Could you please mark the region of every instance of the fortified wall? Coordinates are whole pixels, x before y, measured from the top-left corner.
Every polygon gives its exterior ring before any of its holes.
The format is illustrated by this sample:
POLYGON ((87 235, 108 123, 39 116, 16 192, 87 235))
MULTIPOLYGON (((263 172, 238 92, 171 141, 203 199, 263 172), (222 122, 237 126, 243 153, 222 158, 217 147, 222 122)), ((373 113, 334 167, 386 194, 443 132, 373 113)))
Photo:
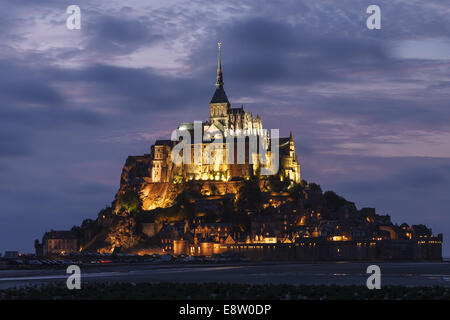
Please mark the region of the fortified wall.
POLYGON ((231 254, 247 258, 253 261, 364 261, 385 260, 410 261, 414 260, 419 261, 427 260, 438 261, 442 261, 442 236, 440 236, 417 241, 405 240, 356 241, 331 241, 314 239, 308 240, 302 239, 295 243, 273 243, 249 244, 245 243, 233 244, 224 244, 204 242, 191 248, 186 241, 181 240, 174 242, 174 254, 187 254, 209 256, 220 254, 231 254))

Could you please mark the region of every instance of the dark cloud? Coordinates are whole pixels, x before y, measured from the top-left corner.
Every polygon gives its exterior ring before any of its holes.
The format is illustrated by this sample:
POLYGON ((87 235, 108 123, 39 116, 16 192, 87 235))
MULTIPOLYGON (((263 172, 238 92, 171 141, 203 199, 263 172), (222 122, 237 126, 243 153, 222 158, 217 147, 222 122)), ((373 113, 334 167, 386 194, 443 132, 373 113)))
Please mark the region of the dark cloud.
POLYGON ((105 117, 97 113, 89 110, 86 105, 85 108, 77 107, 65 93, 58 87, 59 83, 52 78, 51 73, 53 67, 45 66, 34 67, 10 57, 9 61, 1 60, 0 65, 3 71, 0 75, 0 125, 4 142, 3 149, 25 154, 31 149, 29 140, 39 131, 45 131, 57 128, 66 128, 71 125, 99 125, 105 117), (16 140, 9 138, 17 136, 16 140))
POLYGON ((390 176, 380 179, 374 179, 370 181, 356 181, 348 182, 343 185, 344 190, 348 193, 376 193, 389 191, 394 192, 401 190, 405 191, 412 195, 417 192, 421 192, 426 193, 438 191, 450 185, 450 173, 449 171, 439 167, 419 166, 410 166, 405 169, 401 170, 390 176))
POLYGON ((111 108, 116 108, 126 112, 133 112, 145 113, 170 109, 177 109, 199 103, 201 98, 206 100, 204 95, 209 95, 211 90, 207 91, 208 86, 201 83, 198 79, 186 78, 177 78, 173 76, 163 75, 149 68, 143 69, 119 67, 115 66, 100 64, 95 64, 77 70, 57 69, 50 71, 53 80, 66 83, 71 86, 85 85, 89 86, 87 90, 91 92, 92 96, 97 95, 113 103, 104 107, 111 108))
POLYGON ((30 156, 32 153, 30 143, 27 138, 16 133, 9 132, 2 129, 0 129, 0 158, 13 157, 17 157, 30 156))
POLYGON ((40 70, 36 70, 25 64, 16 61, 10 58, 9 60, 4 59, 0 60, 0 68, 2 71, 0 75, 0 104, 21 105, 52 105, 62 103, 64 100, 63 96, 49 83, 50 79, 45 73, 40 70))
MULTIPOLYGON (((246 88, 270 83, 274 85, 287 85, 292 84, 303 85, 321 82, 348 81, 347 76, 349 71, 353 73, 360 71, 372 70, 381 65, 383 69, 392 63, 379 40, 344 37, 339 34, 328 35, 307 32, 300 26, 293 26, 286 22, 275 21, 268 17, 264 18, 259 17, 232 23, 219 30, 215 36, 225 43, 224 54, 225 71, 229 80, 234 83, 246 84, 246 88)), ((217 41, 212 37, 208 37, 204 46, 200 47, 191 57, 191 63, 200 63, 203 57, 211 54, 211 45, 217 41)))
POLYGON ((319 96, 311 97, 310 102, 318 110, 324 111, 336 116, 340 116, 359 117, 360 122, 368 122, 372 124, 376 122, 384 124, 389 123, 400 123, 407 124, 410 128, 418 125, 422 126, 427 125, 435 129, 441 126, 447 126, 450 119, 450 113, 446 112, 441 101, 435 104, 429 103, 423 96, 423 101, 418 101, 407 96, 393 97, 379 96, 376 92, 368 93, 355 96, 345 96, 347 95, 329 97, 325 96, 319 96))
POLYGON ((90 17, 85 27, 89 38, 85 50, 90 53, 98 53, 107 56, 121 54, 128 54, 142 47, 147 47, 152 45, 164 38, 162 34, 154 29, 153 25, 148 18, 144 16, 128 18, 120 15, 116 16, 110 16, 98 14, 90 17))

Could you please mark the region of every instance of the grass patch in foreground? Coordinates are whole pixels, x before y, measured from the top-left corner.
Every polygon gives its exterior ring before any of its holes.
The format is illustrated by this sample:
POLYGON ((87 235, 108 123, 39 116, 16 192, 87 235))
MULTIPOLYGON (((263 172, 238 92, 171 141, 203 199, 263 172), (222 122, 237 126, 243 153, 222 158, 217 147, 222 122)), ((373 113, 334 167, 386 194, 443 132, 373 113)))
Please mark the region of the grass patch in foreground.
POLYGON ((450 288, 440 287, 421 287, 387 286, 379 290, 368 290, 366 286, 308 285, 261 285, 239 284, 205 283, 201 284, 187 283, 92 283, 83 285, 81 290, 68 290, 64 284, 38 286, 0 290, 0 300, 14 300, 18 299, 33 300, 158 300, 182 300, 186 299, 199 300, 240 300, 244 299, 263 300, 361 300, 419 300, 450 299, 450 288))

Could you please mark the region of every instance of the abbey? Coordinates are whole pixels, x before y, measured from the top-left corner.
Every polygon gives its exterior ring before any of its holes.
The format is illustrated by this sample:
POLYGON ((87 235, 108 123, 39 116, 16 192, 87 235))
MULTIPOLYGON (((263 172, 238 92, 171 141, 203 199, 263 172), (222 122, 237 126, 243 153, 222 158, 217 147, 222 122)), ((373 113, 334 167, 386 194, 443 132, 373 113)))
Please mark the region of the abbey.
POLYGON ((184 151, 190 153, 190 160, 177 165, 173 163, 174 152, 178 152, 176 146, 181 140, 158 140, 151 148, 150 156, 151 160, 151 183, 174 182, 191 180, 214 181, 228 181, 243 178, 247 178, 252 175, 260 175, 264 168, 271 167, 270 175, 279 175, 281 178, 300 183, 300 164, 297 157, 292 134, 288 137, 277 139, 276 143, 267 130, 263 129, 262 122, 259 115, 255 116, 250 112, 245 111, 243 106, 232 108, 225 91, 224 86, 220 47, 219 42, 219 49, 216 88, 209 105, 209 120, 199 123, 182 123, 178 128, 178 132, 185 132, 190 137, 190 141, 183 141, 186 145, 184 151), (195 141, 195 130, 200 131, 201 140, 195 141), (267 150, 263 150, 262 146, 267 146, 267 150))
POLYGON ((224 133, 225 136, 230 135, 262 135, 262 123, 259 115, 254 118, 250 112, 245 112, 242 105, 241 108, 231 108, 231 106, 224 89, 223 76, 221 64, 220 47, 219 45, 219 54, 216 85, 216 89, 209 105, 209 122, 205 124, 206 126, 205 130, 217 129, 224 133))

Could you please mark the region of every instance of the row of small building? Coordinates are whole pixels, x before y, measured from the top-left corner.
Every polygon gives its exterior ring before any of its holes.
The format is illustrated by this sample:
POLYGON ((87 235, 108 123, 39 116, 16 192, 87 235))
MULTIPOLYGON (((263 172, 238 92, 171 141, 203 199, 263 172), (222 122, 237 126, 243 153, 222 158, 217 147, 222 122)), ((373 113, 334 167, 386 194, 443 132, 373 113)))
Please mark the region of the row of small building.
POLYGON ((337 220, 322 220, 314 225, 306 225, 302 219, 297 225, 289 224, 287 216, 279 215, 278 217, 266 216, 252 217, 250 232, 246 233, 233 230, 231 223, 201 223, 190 225, 184 221, 171 222, 163 225, 154 223, 143 223, 142 232, 151 237, 159 235, 163 247, 170 250, 174 240, 184 239, 196 243, 203 241, 219 243, 292 243, 296 239, 319 238, 331 241, 360 240, 406 240, 426 238, 432 237, 432 230, 423 225, 411 225, 403 224, 399 226, 390 223, 390 216, 377 216, 377 223, 369 223, 365 226, 352 226, 337 220))
MULTIPOLYGON (((388 215, 381 215, 369 214, 366 225, 351 226, 348 221, 327 220, 321 219, 316 226, 312 225, 306 225, 303 220, 297 225, 293 226, 289 224, 288 217, 282 215, 252 217, 250 233, 243 233, 232 229, 231 223, 202 223, 190 225, 184 221, 174 222, 162 225, 151 223, 143 223, 143 230, 149 237, 159 235, 163 249, 167 252, 176 254, 203 255, 209 255, 227 253, 235 253, 256 259, 270 260, 275 259, 316 260, 341 259, 345 260, 388 259, 418 260, 422 259, 441 260, 442 234, 435 238, 432 234, 432 230, 423 225, 393 225, 388 215)), ((321 215, 311 212, 311 216, 321 215)))
MULTIPOLYGON (((418 260, 422 259, 441 260, 442 236, 433 237, 431 230, 422 225, 414 225, 410 227, 405 224, 400 226, 384 225, 379 225, 378 230, 369 239, 363 230, 356 229, 349 233, 342 226, 332 221, 325 221, 318 227, 299 225, 287 232, 287 226, 284 219, 273 219, 273 217, 258 217, 252 220, 250 234, 235 231, 230 223, 206 223, 190 225, 184 221, 173 222, 162 225, 154 223, 142 223, 142 232, 150 237, 158 235, 160 239, 163 251, 167 253, 210 256, 215 254, 234 253, 254 259, 273 260, 273 259, 316 260, 342 259, 347 260, 376 259, 405 259, 418 260)), ((44 235, 41 243, 35 239, 36 255, 41 256, 56 254, 68 254, 78 252, 79 246, 76 234, 70 231, 56 231, 52 230, 44 235)))

